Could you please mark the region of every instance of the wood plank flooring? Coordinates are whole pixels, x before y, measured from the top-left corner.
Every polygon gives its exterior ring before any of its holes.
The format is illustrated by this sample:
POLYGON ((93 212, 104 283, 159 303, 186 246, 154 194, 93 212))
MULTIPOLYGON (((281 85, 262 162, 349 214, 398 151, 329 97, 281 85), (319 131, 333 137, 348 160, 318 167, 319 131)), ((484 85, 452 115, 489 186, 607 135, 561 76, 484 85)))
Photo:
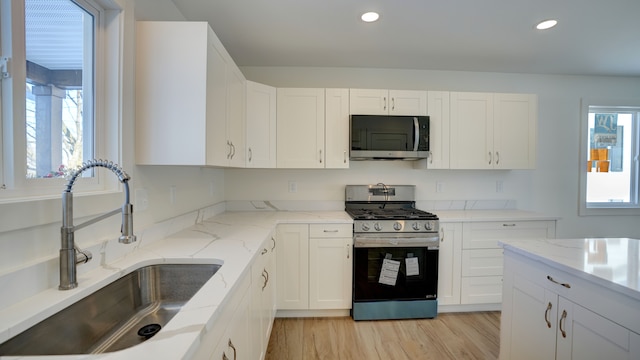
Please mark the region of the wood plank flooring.
POLYGON ((497 359, 499 351, 499 336, 500 312, 478 312, 474 313, 440 313, 435 319, 368 321, 353 321, 351 317, 333 318, 276 318, 267 350, 266 360, 312 360, 316 359, 365 360, 418 360, 476 359, 480 360, 497 359))

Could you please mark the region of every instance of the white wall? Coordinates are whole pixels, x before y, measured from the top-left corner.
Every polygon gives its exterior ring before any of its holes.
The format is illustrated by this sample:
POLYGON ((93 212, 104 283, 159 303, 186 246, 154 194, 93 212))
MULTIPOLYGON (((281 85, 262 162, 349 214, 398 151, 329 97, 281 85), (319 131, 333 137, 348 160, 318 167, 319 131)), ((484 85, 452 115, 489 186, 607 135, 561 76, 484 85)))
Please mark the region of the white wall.
POLYGON ((538 95, 539 109, 537 169, 528 171, 469 171, 447 170, 415 170, 410 164, 401 162, 352 162, 349 170, 225 170, 226 200, 344 200, 344 184, 393 183, 417 184, 419 201, 440 200, 462 200, 513 199, 520 209, 537 211, 563 218, 558 223, 557 233, 558 237, 592 237, 615 236, 640 238, 639 216, 602 216, 578 217, 580 98, 630 99, 640 97, 640 78, 599 77, 407 70, 339 68, 251 67, 241 67, 247 79, 278 87, 346 87, 495 92, 534 93, 538 95), (298 182, 298 193, 289 193, 286 186, 290 180, 298 182), (504 193, 496 193, 496 180, 504 181, 504 193), (442 193, 435 193, 435 182, 441 182, 445 185, 442 193))

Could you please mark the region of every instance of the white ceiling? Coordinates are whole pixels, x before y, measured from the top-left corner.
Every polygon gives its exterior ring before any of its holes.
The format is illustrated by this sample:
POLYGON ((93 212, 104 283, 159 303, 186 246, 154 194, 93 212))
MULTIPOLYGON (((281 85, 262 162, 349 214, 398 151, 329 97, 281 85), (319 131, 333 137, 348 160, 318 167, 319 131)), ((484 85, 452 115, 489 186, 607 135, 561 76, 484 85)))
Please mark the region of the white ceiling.
POLYGON ((171 0, 188 20, 207 20, 238 66, 291 66, 360 67, 524 73, 631 76, 640 76, 640 0, 339 0, 171 0), (534 30, 536 22, 553 17, 560 22, 555 28, 542 32, 534 30), (381 18, 377 23, 366 24, 359 20, 360 13, 373 10, 380 12, 381 18))

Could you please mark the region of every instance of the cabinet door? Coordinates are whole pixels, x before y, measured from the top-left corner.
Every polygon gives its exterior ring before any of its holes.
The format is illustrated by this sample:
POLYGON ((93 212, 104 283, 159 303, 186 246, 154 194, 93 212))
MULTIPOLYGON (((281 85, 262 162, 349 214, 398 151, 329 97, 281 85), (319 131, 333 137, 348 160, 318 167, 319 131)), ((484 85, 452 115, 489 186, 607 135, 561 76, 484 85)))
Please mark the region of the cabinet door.
POLYGON ((277 293, 277 308, 284 310, 309 309, 309 230, 308 225, 280 225, 277 229, 277 243, 276 247, 277 255, 277 273, 280 278, 276 281, 277 293))
POLYGON ((438 269, 438 305, 445 305, 460 304, 460 295, 461 265, 460 265, 462 241, 462 223, 440 223, 441 228, 438 269))
POLYGON ((450 92, 450 126, 450 167, 454 169, 492 169, 495 161, 493 154, 493 96, 489 93, 472 93, 450 92))
POLYGON ((277 257, 276 247, 276 239, 274 234, 267 246, 269 252, 267 258, 265 271, 266 275, 266 283, 262 293, 262 298, 263 312, 262 319, 265 320, 262 325, 265 325, 263 334, 263 352, 266 352, 271 332, 273 327, 274 319, 276 312, 276 307, 277 291, 276 287, 277 279, 276 261, 277 257))
POLYGON ((265 248, 264 253, 257 257, 251 268, 251 291, 250 289, 251 299, 250 325, 249 329, 251 336, 252 343, 254 351, 258 359, 262 359, 267 345, 264 341, 264 334, 268 325, 264 316, 265 312, 263 301, 263 292, 266 285, 265 266, 268 259, 266 257, 268 253, 265 248))
POLYGON ((276 88, 250 81, 246 81, 246 166, 254 168, 276 168, 276 88))
POLYGON ((352 298, 352 238, 311 238, 309 250, 309 301, 310 309, 350 309, 352 298))
POLYGON ((535 169, 536 157, 537 107, 537 96, 532 94, 494 94, 494 120, 493 124, 494 134, 494 144, 495 168, 504 169, 535 169))
POLYGON ((325 164, 324 142, 325 112, 324 89, 308 89, 278 88, 277 93, 277 168, 324 168, 325 164))
POLYGON ((638 359, 637 346, 637 335, 629 330, 562 297, 559 297, 557 338, 557 360, 576 359, 594 359, 623 360, 638 359))
POLYGON ((250 328, 250 301, 251 297, 248 293, 242 299, 225 333, 215 349, 211 359, 225 359, 248 360, 255 359, 250 336, 247 336, 250 328))
MULTIPOLYGON (((227 143, 227 98, 228 94, 227 87, 228 83, 227 78, 227 65, 225 59, 224 52, 212 42, 210 41, 208 45, 207 76, 207 87, 206 94, 208 107, 207 118, 206 137, 207 141, 206 146, 206 164, 213 166, 224 166, 228 165, 228 156, 231 152, 231 148, 227 143)), ((186 143, 190 145, 184 147, 198 148, 194 143, 186 143)), ((171 105, 175 106, 175 102, 171 105)))
POLYGON ((427 115, 427 91, 399 90, 389 90, 389 96, 390 102, 388 106, 389 110, 389 115, 406 115, 410 116, 423 115, 427 115))
POLYGON ((470 249, 462 251, 462 276, 486 276, 503 275, 503 249, 470 249))
POLYGON ((384 89, 350 89, 350 114, 363 115, 387 115, 389 112, 389 101, 388 90, 384 89))
POLYGON ((350 147, 349 130, 349 89, 325 89, 325 130, 326 168, 349 168, 349 151, 350 147))
POLYGON ((450 141, 450 105, 449 92, 435 91, 429 91, 427 94, 427 113, 430 117, 429 128, 430 141, 429 148, 429 157, 427 161, 427 169, 448 169, 450 153, 449 147, 450 141))
POLYGON ((233 64, 227 63, 228 74, 227 77, 228 82, 227 87, 228 92, 227 119, 227 137, 231 147, 231 153, 229 159, 229 166, 238 167, 244 167, 245 165, 245 80, 243 75, 237 67, 233 64))
POLYGON ((503 313, 501 323, 501 347, 500 351, 501 359, 535 360, 542 359, 555 359, 558 304, 558 296, 541 286, 521 276, 511 274, 505 278, 505 286, 509 286, 513 291, 506 292, 503 301, 503 313))

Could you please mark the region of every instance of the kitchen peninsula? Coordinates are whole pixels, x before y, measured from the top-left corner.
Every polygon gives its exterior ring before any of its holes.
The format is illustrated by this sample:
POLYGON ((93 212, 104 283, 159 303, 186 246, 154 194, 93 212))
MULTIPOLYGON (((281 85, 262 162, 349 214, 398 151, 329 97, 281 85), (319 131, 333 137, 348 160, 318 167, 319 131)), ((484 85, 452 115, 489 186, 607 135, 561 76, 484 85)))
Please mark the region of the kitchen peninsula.
POLYGON ((500 359, 640 359, 640 240, 623 238, 588 238, 584 239, 548 239, 520 241, 501 241, 505 257, 500 359))

